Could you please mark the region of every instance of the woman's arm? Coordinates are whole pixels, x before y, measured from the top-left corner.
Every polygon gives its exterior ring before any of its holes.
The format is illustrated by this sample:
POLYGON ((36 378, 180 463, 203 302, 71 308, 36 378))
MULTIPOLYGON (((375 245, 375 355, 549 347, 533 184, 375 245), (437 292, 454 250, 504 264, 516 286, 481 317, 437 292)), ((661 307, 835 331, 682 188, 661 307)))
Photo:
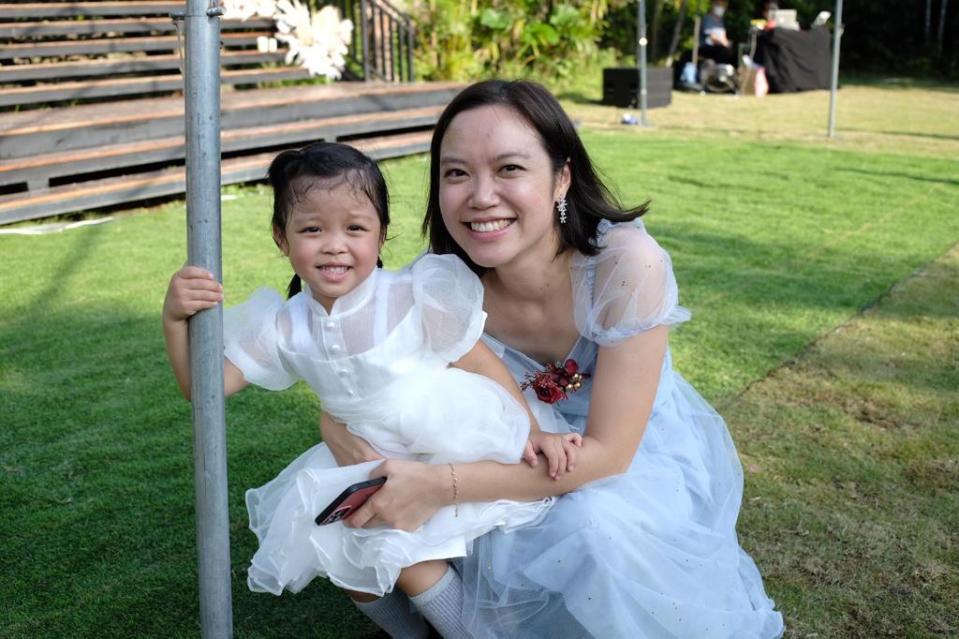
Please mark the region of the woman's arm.
POLYGON ((590 481, 626 472, 638 449, 650 415, 658 386, 667 343, 668 327, 661 326, 635 336, 613 347, 600 349, 594 377, 587 428, 579 454, 576 471, 555 482, 539 473, 533 475, 517 472, 521 467, 506 466, 493 472, 480 464, 457 466, 459 483, 458 492, 462 501, 487 501, 498 498, 526 500, 569 492, 590 481))
MULTIPOLYGON (((595 370, 587 431, 577 457, 576 470, 555 480, 550 477, 546 465, 531 467, 524 464, 506 465, 487 461, 455 465, 456 501, 465 502, 510 499, 525 501, 563 494, 594 480, 624 472, 629 466, 638 448, 650 415, 658 386, 667 344, 668 327, 658 326, 610 347, 601 348, 595 370)), ((387 459, 371 476, 387 476, 388 482, 346 521, 356 527, 386 525, 408 530, 416 529, 440 508, 453 503, 454 479, 450 467, 387 459)))
POLYGON ((322 440, 328 447, 339 466, 348 466, 384 458, 377 452, 365 440, 349 432, 346 426, 325 412, 320 417, 320 428, 322 440))

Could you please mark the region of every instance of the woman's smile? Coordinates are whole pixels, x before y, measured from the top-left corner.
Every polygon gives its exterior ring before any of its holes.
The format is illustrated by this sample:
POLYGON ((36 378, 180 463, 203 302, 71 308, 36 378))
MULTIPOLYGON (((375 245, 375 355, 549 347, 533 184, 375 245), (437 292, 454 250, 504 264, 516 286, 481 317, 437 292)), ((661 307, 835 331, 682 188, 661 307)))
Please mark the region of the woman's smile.
POLYGON ((480 241, 498 239, 507 233, 517 220, 513 219, 495 219, 497 220, 474 221, 466 224, 474 238, 480 241))

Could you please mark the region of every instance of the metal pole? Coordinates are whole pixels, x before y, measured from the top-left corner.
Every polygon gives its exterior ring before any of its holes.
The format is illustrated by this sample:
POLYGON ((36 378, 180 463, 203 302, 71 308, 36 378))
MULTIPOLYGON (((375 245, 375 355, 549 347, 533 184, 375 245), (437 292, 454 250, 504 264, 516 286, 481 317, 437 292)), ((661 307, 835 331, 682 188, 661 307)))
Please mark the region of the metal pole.
POLYGON ((370 69, 369 56, 370 52, 369 41, 369 25, 367 19, 367 4, 366 0, 360 0, 360 18, 363 62, 363 80, 366 82, 370 81, 370 69))
POLYGON ((694 33, 692 57, 692 63, 697 71, 697 82, 698 80, 698 51, 700 39, 701 18, 698 16, 694 16, 694 33))
POLYGON ((649 124, 647 117, 647 42, 645 11, 645 0, 639 0, 638 4, 637 27, 637 33, 638 37, 637 46, 637 58, 639 69, 639 99, 641 112, 640 125, 647 128, 649 124))
MULTIPOLYGON (((232 638, 231 579, 223 374, 222 308, 218 306, 194 316, 189 323, 191 364, 199 591, 202 638, 207 639, 232 638)), ((185 89, 186 177, 188 239, 188 264, 204 267, 222 282, 220 210, 220 90, 219 47, 220 41, 219 8, 211 8, 210 0, 188 0, 185 21, 186 43, 185 89)))
POLYGON ((828 128, 827 135, 830 139, 835 136, 835 125, 836 97, 838 85, 839 60, 840 56, 840 43, 843 30, 842 19, 842 0, 836 0, 835 14, 834 19, 834 30, 832 60, 832 69, 830 95, 828 128))
POLYGON ((411 20, 406 20, 407 38, 407 46, 406 50, 407 56, 407 82, 414 82, 414 64, 413 60, 414 40, 415 36, 414 27, 411 20))
POLYGON ((940 7, 940 18, 938 26, 937 47, 937 53, 942 54, 943 50, 943 38, 947 12, 948 0, 941 0, 940 7))

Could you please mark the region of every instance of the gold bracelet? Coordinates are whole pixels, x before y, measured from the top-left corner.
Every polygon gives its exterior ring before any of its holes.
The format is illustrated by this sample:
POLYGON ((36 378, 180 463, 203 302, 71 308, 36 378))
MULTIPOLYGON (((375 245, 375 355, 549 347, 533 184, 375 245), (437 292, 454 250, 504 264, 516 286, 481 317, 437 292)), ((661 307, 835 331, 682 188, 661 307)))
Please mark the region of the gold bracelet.
POLYGON ((453 495, 452 500, 452 504, 454 507, 454 517, 458 517, 458 485, 456 472, 453 463, 448 463, 450 470, 451 475, 452 491, 453 495))

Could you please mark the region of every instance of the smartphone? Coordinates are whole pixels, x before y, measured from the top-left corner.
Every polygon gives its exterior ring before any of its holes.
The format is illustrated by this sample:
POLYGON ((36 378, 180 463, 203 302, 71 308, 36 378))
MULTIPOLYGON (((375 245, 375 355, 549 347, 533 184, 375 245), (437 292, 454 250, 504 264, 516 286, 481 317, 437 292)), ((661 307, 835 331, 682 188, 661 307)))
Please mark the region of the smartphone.
POLYGON ((315 519, 316 525, 326 525, 339 521, 348 516, 358 508, 383 485, 386 481, 385 476, 356 483, 348 487, 323 510, 315 519))

